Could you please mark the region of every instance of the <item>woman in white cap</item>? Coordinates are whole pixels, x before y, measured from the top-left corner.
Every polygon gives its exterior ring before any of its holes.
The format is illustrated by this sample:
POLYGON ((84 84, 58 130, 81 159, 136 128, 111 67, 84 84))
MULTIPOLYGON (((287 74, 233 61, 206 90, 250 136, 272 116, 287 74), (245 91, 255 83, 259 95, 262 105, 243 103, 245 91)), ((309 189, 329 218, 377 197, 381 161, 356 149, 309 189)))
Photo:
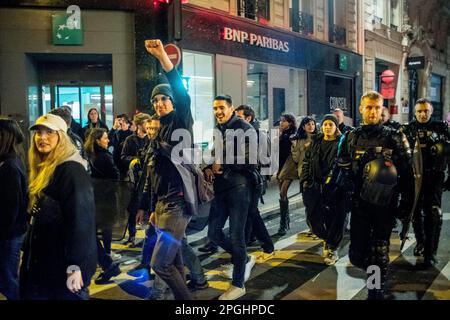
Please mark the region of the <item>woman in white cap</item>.
POLYGON ((87 299, 89 296, 87 288, 96 269, 97 255, 95 225, 95 207, 93 190, 89 175, 86 169, 86 162, 77 151, 67 134, 67 124, 60 116, 48 114, 38 118, 35 123, 30 129, 33 133, 29 153, 30 180, 29 191, 29 211, 31 215, 30 226, 25 243, 21 272, 20 286, 22 298, 27 299, 50 300, 68 300, 87 299))

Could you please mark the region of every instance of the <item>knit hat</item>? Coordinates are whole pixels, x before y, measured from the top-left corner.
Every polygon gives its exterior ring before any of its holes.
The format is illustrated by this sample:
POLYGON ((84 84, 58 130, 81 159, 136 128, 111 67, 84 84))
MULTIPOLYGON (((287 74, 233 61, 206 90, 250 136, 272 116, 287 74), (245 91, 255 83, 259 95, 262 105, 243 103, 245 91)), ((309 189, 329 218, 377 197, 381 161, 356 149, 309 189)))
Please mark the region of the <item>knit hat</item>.
POLYGON ((40 126, 43 126, 56 131, 63 130, 61 131, 67 132, 68 127, 66 122, 59 116, 52 114, 48 114, 41 116, 36 120, 35 124, 30 127, 29 129, 30 131, 35 130, 40 126))
POLYGON ((323 126, 324 122, 327 120, 329 120, 335 123, 336 127, 339 127, 339 123, 337 117, 335 115, 331 114, 326 114, 323 118, 322 123, 321 121, 321 126, 323 126))
POLYGON ((167 96, 171 98, 171 99, 173 103, 173 93, 171 88, 169 84, 160 84, 156 86, 155 86, 152 92, 151 99, 152 99, 157 95, 159 94, 167 96))

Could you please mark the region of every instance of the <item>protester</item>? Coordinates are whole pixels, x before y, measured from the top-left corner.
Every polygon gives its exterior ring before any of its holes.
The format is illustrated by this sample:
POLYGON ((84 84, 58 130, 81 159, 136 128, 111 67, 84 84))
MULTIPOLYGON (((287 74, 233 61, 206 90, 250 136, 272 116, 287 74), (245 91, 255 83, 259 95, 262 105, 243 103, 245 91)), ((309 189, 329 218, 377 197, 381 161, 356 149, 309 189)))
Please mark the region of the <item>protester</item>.
POLYGON ((333 110, 333 114, 335 115, 338 120, 339 126, 338 124, 338 128, 342 135, 354 129, 353 127, 346 125, 344 121, 345 119, 344 112, 342 109, 338 108, 337 108, 333 110))
MULTIPOLYGON (((109 139, 107 130, 100 128, 95 128, 90 131, 85 144, 86 153, 87 153, 91 170, 91 177, 93 178, 107 180, 119 180, 119 170, 115 165, 111 154, 108 150, 109 139)), ((101 237, 103 244, 100 240, 99 235, 97 235, 97 251, 98 261, 103 271, 97 278, 95 281, 96 284, 105 284, 113 277, 119 275, 121 272, 119 264, 112 261, 120 259, 120 255, 116 255, 111 251, 112 237, 112 229, 106 225, 101 227, 101 237)))
POLYGON ((149 168, 151 180, 153 197, 156 203, 150 219, 159 232, 152 258, 151 265, 156 274, 163 279, 173 292, 175 299, 186 300, 192 299, 192 295, 186 284, 181 247, 186 228, 190 220, 190 216, 188 212, 185 199, 183 182, 179 173, 170 158, 170 154, 167 150, 177 145, 178 141, 172 141, 172 135, 175 130, 182 129, 192 140, 193 132, 193 120, 190 107, 191 99, 184 86, 181 78, 169 58, 160 40, 145 40, 145 46, 148 52, 158 60, 170 84, 160 84, 154 87, 151 97, 156 114, 160 117, 161 126, 157 138, 157 144, 149 168))
POLYGON ((136 238, 136 214, 140 202, 138 189, 140 176, 142 172, 142 168, 141 164, 144 160, 145 150, 149 142, 146 132, 145 126, 145 122, 150 119, 149 114, 139 113, 134 116, 133 122, 137 128, 136 132, 126 138, 121 154, 121 163, 123 168, 128 168, 128 172, 127 176, 130 177, 133 184, 132 194, 127 209, 129 214, 128 225, 128 238, 125 244, 129 244, 130 247, 134 247, 137 245, 136 238))
POLYGON ((82 128, 82 134, 81 138, 85 140, 86 139, 89 132, 92 128, 103 128, 107 130, 108 130, 108 127, 104 124, 100 118, 98 110, 95 108, 90 108, 88 112, 88 124, 82 128))
POLYGON ((11 119, 0 117, 0 200, 2 207, 0 211, 0 293, 10 300, 19 300, 19 277, 18 272, 20 256, 20 251, 27 226, 27 212, 28 200, 27 191, 28 187, 27 176, 22 157, 23 157, 22 143, 24 142, 24 136, 17 122, 11 119))
POLYGON ((122 152, 124 144, 126 139, 134 133, 130 129, 131 123, 128 118, 126 114, 122 114, 116 116, 113 126, 108 135, 110 142, 110 144, 113 148, 113 156, 114 162, 118 168, 120 172, 120 178, 121 180, 125 179, 128 171, 128 167, 124 166, 121 159, 122 152))
MULTIPOLYGON (((261 173, 262 164, 259 163, 258 168, 258 172, 261 177, 261 184, 255 188, 255 190, 251 195, 248 215, 245 229, 246 237, 246 243, 248 244, 252 242, 252 237, 261 242, 261 246, 264 252, 257 258, 257 262, 260 263, 266 261, 274 256, 274 245, 272 240, 261 216, 258 207, 259 202, 265 190, 267 183, 261 173)), ((236 108, 236 115, 251 125, 255 129, 258 136, 258 145, 265 143, 267 144, 267 151, 269 146, 267 137, 260 132, 260 127, 259 122, 255 117, 255 113, 252 107, 248 105, 242 105, 236 108), (260 136, 264 139, 262 141, 260 136)), ((258 150, 262 150, 259 147, 258 150)))
POLYGON ((305 206, 306 215, 313 233, 324 240, 324 244, 323 255, 325 264, 330 265, 335 264, 338 259, 338 247, 342 239, 344 230, 345 214, 337 203, 341 197, 340 195, 326 193, 326 185, 331 174, 337 154, 339 141, 341 135, 338 126, 338 120, 334 115, 330 114, 324 116, 321 127, 322 133, 313 137, 312 142, 306 152, 306 155, 303 161, 302 172, 300 179, 303 191, 303 199, 305 206))
POLYGON ((85 299, 89 297, 88 287, 96 268, 95 208, 93 189, 87 169, 87 164, 77 151, 67 134, 67 124, 59 116, 48 114, 38 118, 35 124, 29 128, 33 132, 31 145, 29 151, 30 180, 29 193, 29 209, 31 220, 25 243, 20 276, 21 295, 25 299, 38 299, 53 300, 65 299, 72 300, 85 299))
POLYGON ((255 256, 247 255, 245 236, 245 223, 249 210, 250 203, 255 184, 252 177, 257 169, 257 162, 251 164, 249 156, 250 150, 252 141, 257 142, 256 132, 251 125, 238 117, 235 113, 231 97, 227 95, 219 95, 214 99, 213 108, 214 115, 218 122, 216 129, 220 131, 223 138, 221 142, 216 141, 215 150, 223 150, 223 154, 216 154, 214 163, 204 171, 210 182, 214 180, 214 190, 215 196, 211 208, 208 229, 208 236, 210 240, 232 255, 233 268, 224 270, 223 275, 229 279, 231 272, 232 283, 228 290, 220 296, 218 300, 234 300, 244 295, 246 291, 244 283, 249 277, 256 260, 255 256), (243 140, 238 137, 233 138, 233 143, 229 142, 228 132, 236 132, 237 129, 249 135, 249 139, 243 140), (245 164, 237 164, 238 151, 242 146, 244 149, 245 164), (229 234, 225 234, 223 230, 225 223, 229 218, 229 234), (227 162, 227 156, 233 159, 233 163, 227 162))
POLYGON ((289 229, 290 218, 289 217, 289 208, 288 191, 294 176, 298 177, 296 173, 291 169, 288 175, 286 172, 288 168, 285 169, 285 163, 289 164, 288 159, 291 155, 291 149, 292 143, 291 139, 297 131, 296 120, 294 115, 286 113, 281 116, 279 129, 280 133, 279 146, 279 170, 277 176, 279 182, 280 196, 280 224, 278 232, 278 235, 283 236, 286 234, 289 229))

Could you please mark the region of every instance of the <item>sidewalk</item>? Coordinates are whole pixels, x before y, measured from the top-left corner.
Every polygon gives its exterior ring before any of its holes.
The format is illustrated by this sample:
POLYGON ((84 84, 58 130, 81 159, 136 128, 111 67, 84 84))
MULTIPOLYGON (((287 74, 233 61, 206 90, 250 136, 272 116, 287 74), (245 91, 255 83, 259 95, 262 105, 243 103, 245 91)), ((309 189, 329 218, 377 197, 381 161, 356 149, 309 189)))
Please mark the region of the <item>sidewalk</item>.
MULTIPOLYGON (((266 191, 266 193, 263 197, 265 204, 259 204, 259 208, 261 215, 263 219, 268 216, 279 213, 279 192, 278 183, 276 179, 272 179, 271 183, 266 191)), ((288 195, 289 199, 289 205, 290 211, 303 207, 303 202, 302 197, 300 193, 299 180, 294 180, 289 189, 288 195)), ((204 230, 197 232, 188 234, 189 243, 195 243, 195 245, 201 245, 207 242, 207 226, 204 230)), ((225 227, 226 229, 228 226, 228 221, 225 227)))

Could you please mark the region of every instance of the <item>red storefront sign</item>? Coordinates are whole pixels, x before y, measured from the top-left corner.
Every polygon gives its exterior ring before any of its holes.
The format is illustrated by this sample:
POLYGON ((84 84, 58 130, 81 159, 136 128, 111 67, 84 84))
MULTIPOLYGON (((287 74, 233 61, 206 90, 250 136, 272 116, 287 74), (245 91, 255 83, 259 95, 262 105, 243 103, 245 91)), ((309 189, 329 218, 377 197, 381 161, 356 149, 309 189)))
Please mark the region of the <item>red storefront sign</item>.
POLYGON ((391 99, 395 98, 396 87, 395 74, 392 70, 385 70, 381 75, 381 94, 384 98, 385 99, 391 99))

